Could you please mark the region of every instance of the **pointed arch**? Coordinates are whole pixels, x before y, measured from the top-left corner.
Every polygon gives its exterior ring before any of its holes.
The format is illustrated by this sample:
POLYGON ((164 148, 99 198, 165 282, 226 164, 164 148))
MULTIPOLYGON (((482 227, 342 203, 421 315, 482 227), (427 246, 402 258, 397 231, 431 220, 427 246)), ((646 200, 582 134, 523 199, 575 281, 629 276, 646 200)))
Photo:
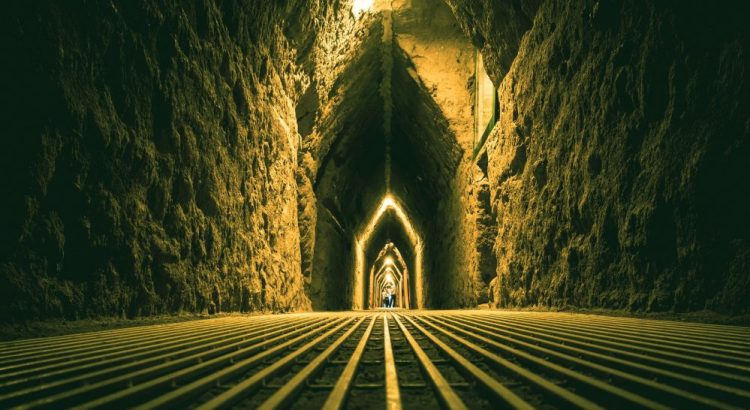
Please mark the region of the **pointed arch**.
POLYGON ((375 212, 360 233, 355 235, 354 242, 355 260, 354 283, 352 295, 352 309, 363 309, 367 304, 365 290, 366 265, 365 256, 365 250, 375 230, 387 212, 393 212, 404 229, 415 254, 415 261, 413 282, 415 294, 414 307, 423 308, 423 251, 424 245, 423 240, 404 211, 402 205, 388 192, 383 198, 375 212))
POLYGON ((387 275, 390 271, 397 288, 396 303, 400 308, 411 309, 410 282, 414 279, 410 279, 411 273, 408 268, 406 262, 398 249, 393 242, 389 242, 381 250, 372 265, 368 276, 369 280, 365 284, 365 297, 367 301, 365 308, 372 308, 380 306, 382 303, 381 293, 387 275))

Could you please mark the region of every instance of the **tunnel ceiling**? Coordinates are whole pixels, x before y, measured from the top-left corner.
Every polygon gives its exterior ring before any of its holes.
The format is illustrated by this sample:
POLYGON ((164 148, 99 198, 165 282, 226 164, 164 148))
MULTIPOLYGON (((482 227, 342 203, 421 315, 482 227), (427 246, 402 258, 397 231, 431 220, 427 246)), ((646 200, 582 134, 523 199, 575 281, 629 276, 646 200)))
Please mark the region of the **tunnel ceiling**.
MULTIPOLYGON (((321 146, 330 142, 326 153, 319 145, 317 152, 320 158, 314 184, 318 198, 333 214, 341 215, 340 222, 356 232, 362 229, 386 192, 386 146, 384 128, 384 101, 380 91, 383 79, 380 44, 370 40, 360 58, 340 79, 346 89, 336 109, 335 120, 325 126, 336 125, 320 132, 333 134, 321 139, 321 146)), ((408 56, 397 47, 393 50, 392 89, 392 102, 388 109, 392 111, 391 165, 391 191, 400 199, 406 211, 423 230, 425 221, 430 219, 440 198, 448 189, 463 151, 457 143, 441 111, 416 74, 408 56)))

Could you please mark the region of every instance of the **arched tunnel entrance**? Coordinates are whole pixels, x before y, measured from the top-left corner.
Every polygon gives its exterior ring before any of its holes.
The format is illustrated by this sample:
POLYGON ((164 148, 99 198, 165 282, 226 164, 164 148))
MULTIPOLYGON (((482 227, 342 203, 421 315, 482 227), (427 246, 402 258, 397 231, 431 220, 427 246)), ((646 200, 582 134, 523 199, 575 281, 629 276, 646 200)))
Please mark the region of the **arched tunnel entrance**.
POLYGON ((412 16, 384 11, 383 18, 372 21, 350 65, 339 77, 335 98, 308 93, 297 109, 303 140, 309 142, 300 153, 300 163, 307 169, 300 209, 303 267, 308 292, 315 310, 364 309, 377 306, 372 295, 379 285, 376 279, 381 266, 376 266, 379 254, 389 242, 397 248, 404 261, 404 266, 390 275, 406 275, 400 289, 399 306, 412 308, 435 307, 456 307, 475 303, 473 283, 465 263, 468 247, 458 234, 466 211, 461 196, 471 160, 470 151, 473 100, 470 92, 475 52, 465 35, 458 29, 448 8, 441 5, 436 13, 441 18, 429 20, 447 26, 434 41, 435 27, 427 33, 422 32, 412 16), (415 54, 441 56, 435 49, 438 42, 452 54, 452 64, 461 66, 454 78, 426 70, 427 65, 415 60, 415 54))
POLYGON ((388 194, 383 200, 368 224, 356 238, 356 257, 355 283, 352 296, 352 307, 356 309, 377 307, 381 305, 378 301, 384 290, 394 294, 399 307, 408 308, 412 307, 419 308, 423 306, 423 258, 424 242, 398 202, 388 194), (392 285, 390 290, 385 289, 388 282, 392 285))
POLYGON ((413 297, 410 272, 398 248, 390 241, 381 249, 369 270, 368 279, 365 284, 365 293, 368 302, 366 308, 372 309, 379 307, 401 308, 410 309, 410 301, 413 297))

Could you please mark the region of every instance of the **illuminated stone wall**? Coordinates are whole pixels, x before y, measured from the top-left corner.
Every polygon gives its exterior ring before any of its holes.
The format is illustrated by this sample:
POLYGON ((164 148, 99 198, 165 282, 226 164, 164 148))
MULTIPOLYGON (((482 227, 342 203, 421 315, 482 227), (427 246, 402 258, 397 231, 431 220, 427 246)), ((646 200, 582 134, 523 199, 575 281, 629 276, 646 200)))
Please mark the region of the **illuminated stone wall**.
MULTIPOLYGON (((299 0, 285 4, 203 1, 192 5, 162 4, 145 0, 123 4, 56 3, 48 2, 13 6, 3 44, 13 64, 5 81, 9 138, 3 140, 3 166, 7 213, 3 213, 1 276, 5 318, 76 317, 99 315, 135 316, 161 313, 308 309, 318 300, 317 308, 348 308, 352 286, 353 240, 385 194, 385 114, 394 108, 400 142, 394 142, 393 190, 405 204, 407 214, 430 243, 425 247, 435 256, 426 261, 438 284, 428 296, 438 306, 473 305, 475 289, 465 272, 468 234, 462 230, 469 164, 461 162, 464 138, 471 133, 471 98, 466 82, 471 62, 461 48, 474 52, 466 39, 449 53, 440 50, 460 34, 447 7, 431 8, 417 1, 420 15, 397 16, 395 24, 417 22, 418 31, 403 30, 388 50, 382 41, 383 27, 376 15, 353 16, 346 4, 299 0), (385 77, 404 94, 397 103, 385 100, 381 86, 385 77), (386 66, 390 63, 397 72, 393 81, 386 66)), ((388 235, 388 226, 378 240, 393 239, 406 249, 408 242, 388 235)), ((415 250, 402 249, 413 260, 415 250)))
POLYGON ((315 309, 350 309, 354 268, 354 239, 360 225, 364 225, 385 193, 384 182, 383 102, 379 90, 382 75, 381 45, 382 25, 371 15, 360 22, 361 30, 350 33, 346 40, 334 44, 335 48, 327 53, 333 60, 329 68, 318 73, 318 80, 297 108, 300 123, 310 122, 306 129, 301 127, 302 143, 298 175, 301 237, 306 288, 315 309))
POLYGON ((263 310, 285 311, 311 308, 303 287, 298 224, 296 167, 299 144, 295 106, 317 71, 328 70, 331 45, 346 41, 355 22, 349 10, 314 1, 271 2, 203 1, 176 4, 145 0, 116 2, 17 2, 3 13, 2 51, 7 62, 2 80, 3 132, 1 152, 3 211, 0 215, 0 295, 2 320, 62 316, 70 318, 94 315, 133 316, 182 311, 205 312, 263 310))
POLYGON ((495 243, 498 276, 493 303, 499 306, 568 306, 687 311, 711 309, 734 314, 750 310, 750 219, 746 209, 750 191, 750 102, 748 26, 732 8, 709 6, 697 2, 595 1, 496 2, 450 0, 461 22, 482 50, 490 72, 501 89, 501 118, 488 143, 489 190, 497 224, 495 243))

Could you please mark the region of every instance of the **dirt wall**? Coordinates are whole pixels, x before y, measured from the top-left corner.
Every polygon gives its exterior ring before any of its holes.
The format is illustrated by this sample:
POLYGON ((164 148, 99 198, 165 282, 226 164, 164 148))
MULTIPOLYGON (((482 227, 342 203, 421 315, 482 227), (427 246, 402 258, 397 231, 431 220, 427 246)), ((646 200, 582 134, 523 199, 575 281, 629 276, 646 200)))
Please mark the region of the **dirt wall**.
MULTIPOLYGON (((519 50, 499 85, 501 116, 488 142, 488 170, 492 207, 498 225, 495 246, 497 261, 494 302, 498 306, 602 307, 652 311, 687 311, 712 309, 733 314, 750 310, 750 220, 746 211, 750 190, 749 53, 748 28, 733 9, 693 2, 597 1, 545 1, 536 9, 532 25, 519 42, 503 31, 479 30, 479 35, 487 37, 482 50, 493 72, 502 74, 508 50, 492 44, 510 44, 519 50)), ((480 26, 469 10, 492 6, 476 1, 453 5, 465 26, 480 26)))

